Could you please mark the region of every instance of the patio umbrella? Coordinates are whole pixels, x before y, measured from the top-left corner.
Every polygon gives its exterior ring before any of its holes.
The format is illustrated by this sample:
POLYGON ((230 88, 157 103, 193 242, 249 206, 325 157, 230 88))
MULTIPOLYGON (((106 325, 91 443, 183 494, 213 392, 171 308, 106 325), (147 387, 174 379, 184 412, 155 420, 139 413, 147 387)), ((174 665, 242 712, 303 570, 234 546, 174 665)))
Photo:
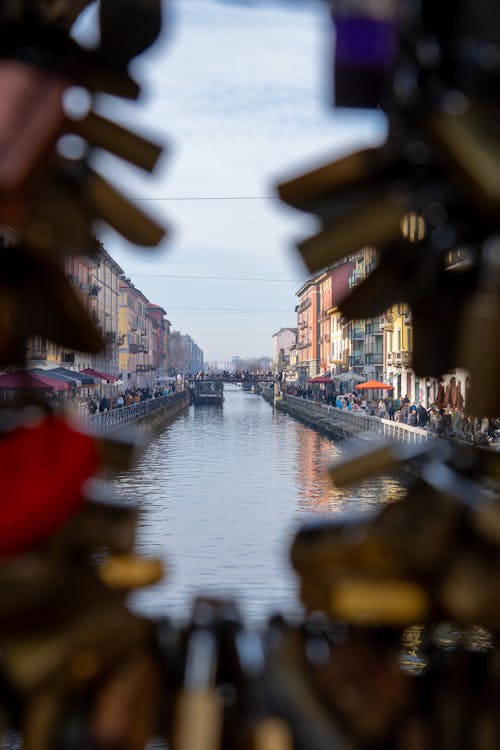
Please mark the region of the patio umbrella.
POLYGON ((393 390, 393 386, 374 380, 370 380, 365 382, 359 383, 355 387, 355 389, 360 390, 393 390))

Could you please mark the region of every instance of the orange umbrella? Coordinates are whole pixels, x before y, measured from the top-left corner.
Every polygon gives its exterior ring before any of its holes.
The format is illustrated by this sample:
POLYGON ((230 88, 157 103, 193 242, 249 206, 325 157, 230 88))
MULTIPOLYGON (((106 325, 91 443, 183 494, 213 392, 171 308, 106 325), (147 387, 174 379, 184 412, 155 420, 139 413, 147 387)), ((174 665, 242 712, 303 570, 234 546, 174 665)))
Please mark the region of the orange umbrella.
POLYGON ((389 390, 393 390, 393 386, 374 380, 368 380, 370 381, 363 382, 355 385, 355 389, 362 390, 367 389, 380 390, 378 389, 389 390))

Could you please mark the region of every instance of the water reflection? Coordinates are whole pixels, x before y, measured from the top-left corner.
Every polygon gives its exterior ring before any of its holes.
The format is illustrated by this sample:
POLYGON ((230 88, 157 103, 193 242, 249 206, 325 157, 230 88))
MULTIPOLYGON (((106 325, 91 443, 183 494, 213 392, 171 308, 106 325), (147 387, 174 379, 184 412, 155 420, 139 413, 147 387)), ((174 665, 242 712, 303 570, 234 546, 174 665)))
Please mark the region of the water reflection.
POLYGON ((201 593, 230 595, 237 599, 247 620, 258 623, 273 612, 298 613, 297 583, 288 561, 288 550, 293 532, 308 514, 325 514, 352 509, 371 510, 382 502, 402 494, 402 488, 392 479, 377 479, 346 491, 333 488, 324 472, 325 465, 340 453, 341 448, 330 440, 284 414, 273 410, 261 397, 239 390, 226 388, 224 406, 193 406, 154 438, 134 469, 118 477, 115 483, 123 498, 139 503, 143 511, 138 537, 139 549, 165 559, 169 574, 165 581, 135 596, 133 607, 152 615, 166 613, 178 620, 187 617, 193 597, 201 593))

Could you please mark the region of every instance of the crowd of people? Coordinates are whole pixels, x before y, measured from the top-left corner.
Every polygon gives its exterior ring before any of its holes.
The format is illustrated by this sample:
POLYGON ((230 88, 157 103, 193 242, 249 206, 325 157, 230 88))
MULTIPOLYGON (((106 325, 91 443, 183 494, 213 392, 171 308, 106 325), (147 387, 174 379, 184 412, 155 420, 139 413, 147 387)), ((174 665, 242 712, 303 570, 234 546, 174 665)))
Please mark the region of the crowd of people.
POLYGON ((91 397, 87 403, 87 409, 89 414, 104 413, 113 409, 127 407, 150 399, 168 395, 176 390, 175 382, 168 385, 158 385, 153 388, 148 387, 142 388, 137 387, 120 391, 116 396, 112 397, 105 395, 99 397, 91 397))
POLYGON ((309 386, 289 386, 287 393, 350 411, 393 421, 433 431, 439 435, 485 446, 500 438, 500 418, 478 418, 465 413, 463 406, 439 406, 436 402, 427 407, 420 403, 416 404, 407 396, 397 399, 390 398, 367 399, 353 392, 343 394, 329 389, 317 389, 309 386))

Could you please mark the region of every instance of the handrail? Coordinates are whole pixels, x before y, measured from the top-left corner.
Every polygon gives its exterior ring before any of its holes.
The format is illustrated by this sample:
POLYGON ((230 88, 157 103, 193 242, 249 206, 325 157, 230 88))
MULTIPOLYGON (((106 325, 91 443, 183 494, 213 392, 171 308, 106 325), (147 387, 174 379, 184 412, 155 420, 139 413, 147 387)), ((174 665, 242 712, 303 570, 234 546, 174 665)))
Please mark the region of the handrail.
POLYGON ((287 394, 285 400, 293 402, 308 411, 328 416, 337 421, 354 426, 363 431, 368 431, 406 442, 423 442, 438 437, 432 431, 382 418, 338 408, 333 406, 287 394))
POLYGON ((93 431, 101 431, 114 429, 130 422, 134 422, 155 411, 163 407, 187 397, 187 391, 180 391, 166 396, 162 396, 119 408, 115 408, 110 411, 86 416, 86 422, 93 431))

